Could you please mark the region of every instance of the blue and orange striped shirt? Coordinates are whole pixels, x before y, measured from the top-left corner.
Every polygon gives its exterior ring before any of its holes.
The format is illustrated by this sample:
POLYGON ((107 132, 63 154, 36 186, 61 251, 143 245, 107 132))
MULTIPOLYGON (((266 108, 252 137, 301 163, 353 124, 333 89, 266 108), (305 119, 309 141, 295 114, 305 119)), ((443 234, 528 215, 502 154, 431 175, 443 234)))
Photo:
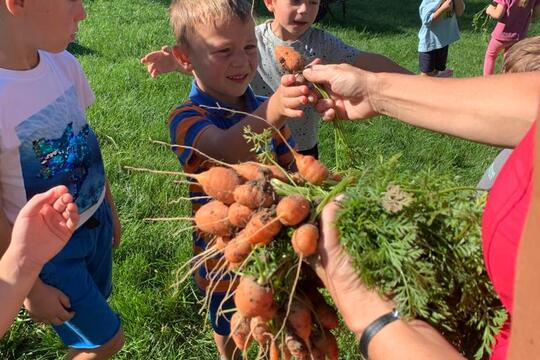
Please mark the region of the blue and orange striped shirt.
MULTIPOLYGON (((194 80, 188 99, 171 112, 168 123, 171 145, 183 145, 197 148, 197 144, 205 129, 212 126, 225 130, 231 127, 243 119, 245 115, 225 110, 228 106, 200 90, 194 80), (223 109, 210 109, 203 106, 216 108, 220 107, 223 109)), ((178 148, 172 148, 178 158, 185 173, 200 173, 209 169, 212 164, 207 158, 190 149, 178 148)), ((271 148, 278 163, 287 168, 294 159, 289 149, 278 135, 274 135, 271 141, 271 148)), ((208 275, 215 266, 219 258, 207 262, 205 266, 201 266, 195 274, 195 280, 200 290, 205 290, 210 282, 208 275)), ((189 198, 200 198, 192 201, 192 215, 202 206, 210 200, 201 198, 206 195, 199 185, 193 184, 189 186, 189 198)), ((267 97, 258 96, 248 87, 244 96, 246 100, 247 108, 246 112, 254 112, 260 105, 266 101, 267 97)), ((194 253, 198 254, 205 250, 210 240, 194 232, 193 237, 194 253)), ((230 286, 230 274, 223 274, 216 288, 214 293, 224 293, 230 286)), ((287 126, 283 126, 280 131, 291 147, 295 148, 295 143, 287 126)))

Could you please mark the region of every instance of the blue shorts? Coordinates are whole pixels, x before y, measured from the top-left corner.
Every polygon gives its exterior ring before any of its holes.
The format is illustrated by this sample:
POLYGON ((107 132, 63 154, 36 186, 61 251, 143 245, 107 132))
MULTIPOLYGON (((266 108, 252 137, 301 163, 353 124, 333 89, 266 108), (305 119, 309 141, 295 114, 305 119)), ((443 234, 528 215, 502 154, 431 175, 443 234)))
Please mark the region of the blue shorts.
POLYGON ((78 349, 91 349, 101 347, 114 337, 119 330, 121 325, 119 317, 110 307, 106 301, 112 290, 112 243, 113 231, 111 211, 108 201, 104 200, 102 204, 91 218, 77 229, 65 247, 50 261, 45 265, 40 275, 43 282, 60 290, 70 299, 71 309, 76 315, 70 320, 59 326, 53 326, 65 345, 78 349))
POLYGON ((230 296, 225 302, 222 306, 221 310, 224 311, 218 316, 217 314, 219 306, 226 294, 223 293, 215 293, 211 298, 210 302, 209 311, 209 320, 213 329, 217 334, 222 336, 226 336, 230 335, 231 330, 230 325, 231 318, 234 312, 230 310, 235 308, 233 297, 231 294, 227 294, 230 296))

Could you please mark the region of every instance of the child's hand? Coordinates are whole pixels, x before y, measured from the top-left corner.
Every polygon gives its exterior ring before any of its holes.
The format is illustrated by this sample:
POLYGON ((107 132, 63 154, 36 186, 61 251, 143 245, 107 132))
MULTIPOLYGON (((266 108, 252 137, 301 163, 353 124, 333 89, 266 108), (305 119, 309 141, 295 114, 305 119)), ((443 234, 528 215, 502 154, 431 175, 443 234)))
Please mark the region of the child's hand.
POLYGON ((11 246, 20 255, 26 265, 30 266, 41 267, 62 249, 76 229, 79 218, 77 207, 73 201, 73 197, 68 193, 68 189, 64 186, 57 186, 44 193, 38 194, 31 198, 19 213, 13 226, 11 246))
POLYGON ((24 306, 33 320, 39 322, 49 324, 60 325, 69 320, 75 315, 75 312, 69 310, 71 306, 69 298, 61 291, 44 283, 38 279, 35 284, 30 293, 24 302, 24 306))
POLYGON ((140 61, 142 65, 147 65, 147 69, 152 78, 156 78, 160 74, 176 71, 182 71, 177 61, 172 52, 172 48, 168 46, 164 46, 158 51, 151 52, 145 55, 140 61))
POLYGON ((314 102, 317 96, 310 90, 308 86, 297 82, 298 78, 294 75, 288 74, 282 77, 280 86, 276 90, 269 99, 269 104, 268 108, 270 113, 278 118, 296 118, 304 116, 301 108, 310 102, 314 102))

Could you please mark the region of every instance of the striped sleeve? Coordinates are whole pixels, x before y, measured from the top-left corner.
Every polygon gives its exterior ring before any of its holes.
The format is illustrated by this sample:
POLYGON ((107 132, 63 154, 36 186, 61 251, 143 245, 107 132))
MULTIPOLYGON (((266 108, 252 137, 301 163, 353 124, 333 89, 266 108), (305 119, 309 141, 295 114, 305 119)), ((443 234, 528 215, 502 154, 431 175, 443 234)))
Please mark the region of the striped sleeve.
POLYGON ((288 168, 294 160, 294 156, 291 152, 289 147, 296 149, 296 144, 293 137, 291 132, 288 126, 284 125, 280 130, 282 137, 278 135, 274 135, 273 141, 274 145, 274 149, 276 156, 277 161, 282 167, 288 168), (284 137, 289 145, 288 147, 283 140, 284 137))
MULTIPOLYGON (((215 126, 206 116, 206 111, 192 104, 188 103, 177 107, 171 114, 169 118, 168 125, 170 133, 170 141, 172 145, 183 145, 196 148, 201 134, 210 126, 215 126)), ((185 171, 189 172, 198 165, 196 153, 191 149, 177 147, 172 149, 177 155, 185 171)))

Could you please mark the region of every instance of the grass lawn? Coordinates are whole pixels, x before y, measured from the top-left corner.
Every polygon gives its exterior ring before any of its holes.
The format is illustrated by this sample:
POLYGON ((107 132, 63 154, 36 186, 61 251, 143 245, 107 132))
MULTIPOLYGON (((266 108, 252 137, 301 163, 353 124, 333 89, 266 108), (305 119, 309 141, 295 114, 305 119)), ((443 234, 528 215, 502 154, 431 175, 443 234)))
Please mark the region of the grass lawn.
MULTIPOLYGON (((82 23, 77 44, 69 47, 81 62, 98 99, 88 112, 88 119, 99 137, 109 179, 123 225, 123 240, 114 257, 114 291, 111 301, 113 308, 121 314, 127 339, 125 346, 117 359, 217 359, 209 327, 197 310, 197 294, 189 282, 175 290, 176 269, 190 258, 191 250, 190 232, 182 231, 179 223, 147 223, 143 219, 149 217, 187 215, 191 206, 186 202, 174 203, 175 199, 187 195, 184 185, 176 184, 170 176, 128 172, 122 167, 131 166, 178 170, 178 161, 168 149, 151 143, 150 139, 168 141, 166 122, 169 111, 187 96, 191 79, 174 73, 152 80, 137 60, 147 52, 172 42, 167 16, 168 0, 86 0, 88 19, 82 23)), ((355 145, 362 152, 362 161, 369 164, 379 155, 388 156, 399 152, 404 166, 414 169, 430 166, 460 175, 464 185, 474 185, 498 150, 491 147, 467 142, 409 127, 386 117, 379 117, 369 121, 346 124, 355 145)), ((321 25, 355 47, 386 55, 411 70, 417 71, 418 1, 380 0, 348 0, 345 18, 336 7, 321 25)), ((33 324, 22 312, 9 332, 0 342, 0 359, 57 359, 65 355, 65 350, 50 327, 33 324)), ((471 29, 472 16, 487 4, 487 0, 467 1, 466 15, 460 20, 462 39, 450 47, 449 65, 458 77, 480 75, 487 41, 485 35, 471 29)), ((321 136, 322 159, 331 166, 334 162, 332 128, 323 125, 321 136)), ((340 338, 343 359, 359 359, 354 341, 344 329, 340 338)), ((539 34, 540 26, 533 25, 530 34, 539 34)))

